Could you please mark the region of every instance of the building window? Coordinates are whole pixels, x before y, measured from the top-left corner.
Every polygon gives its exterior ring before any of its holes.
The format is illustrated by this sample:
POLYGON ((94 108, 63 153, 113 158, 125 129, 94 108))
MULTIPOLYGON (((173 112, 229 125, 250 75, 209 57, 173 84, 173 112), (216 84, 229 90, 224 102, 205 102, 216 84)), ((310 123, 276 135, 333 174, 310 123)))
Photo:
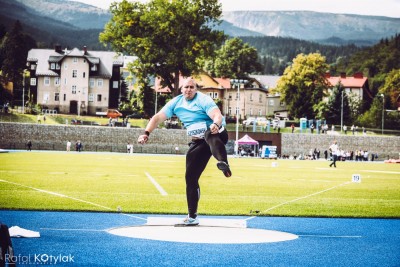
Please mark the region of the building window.
POLYGON ((97 65, 93 65, 90 70, 93 71, 97 71, 97 65))
POLYGON ((83 78, 85 78, 85 72, 83 72, 83 78))
POLYGON ((103 79, 97 79, 97 87, 103 87, 103 79))
POLYGON ((262 111, 263 110, 259 109, 258 114, 260 117, 262 115, 262 111))
POLYGON ((216 99, 218 99, 218 92, 214 92, 213 98, 216 99))
POLYGON ((56 63, 51 63, 50 65, 50 69, 53 70, 55 70, 56 65, 54 64, 56 63))
POLYGON ((57 91, 55 94, 55 98, 54 99, 55 101, 59 101, 59 94, 57 91))
POLYGON ((30 85, 32 86, 36 86, 36 78, 31 78, 30 81, 30 85))
POLYGON ((64 94, 63 97, 63 101, 66 101, 66 94, 64 94))
POLYGON ((94 88, 95 84, 95 79, 94 78, 90 78, 89 80, 89 84, 90 88, 94 88))
POLYGON ((274 106, 274 101, 275 100, 271 99, 269 101, 269 106, 274 106))
POLYGON ((60 78, 59 77, 55 77, 54 81, 54 85, 57 86, 61 85, 60 84, 60 78))
POLYGON ((72 89, 72 94, 76 94, 76 87, 77 89, 76 85, 74 85, 70 88, 72 89))
POLYGON ((118 81, 113 81, 113 87, 114 89, 118 89, 118 85, 119 85, 118 81))
POLYGON ((262 103, 262 94, 259 94, 259 103, 262 103))
POLYGON ((48 92, 44 92, 43 95, 43 103, 47 103, 49 100, 49 93, 48 92))
POLYGON ((64 85, 67 85, 67 78, 64 78, 64 85))
POLYGON ((253 94, 251 92, 250 97, 250 101, 253 101, 253 94))
POLYGON ((103 95, 99 94, 97 96, 97 102, 101 102, 102 100, 102 96, 103 95))
POLYGON ((60 70, 60 64, 58 63, 56 63, 56 70, 60 70))
POLYGON ((34 64, 31 65, 31 70, 35 70, 36 69, 36 65, 34 64))
POLYGON ((284 102, 280 102, 280 106, 283 107, 285 106, 285 103, 284 102))
POLYGON ((77 70, 73 70, 72 75, 73 78, 77 78, 77 70))
POLYGON ((44 84, 45 86, 49 86, 50 84, 50 77, 44 77, 44 84))
POLYGON ((76 57, 73 58, 73 63, 78 63, 78 58, 76 57))
POLYGON ((232 108, 230 107, 228 107, 228 113, 230 116, 232 112, 232 108))
POLYGON ((92 93, 90 93, 88 97, 88 102, 93 102, 94 100, 94 94, 92 93))
POLYGON ((229 94, 229 97, 227 98, 232 99, 232 94, 229 94))

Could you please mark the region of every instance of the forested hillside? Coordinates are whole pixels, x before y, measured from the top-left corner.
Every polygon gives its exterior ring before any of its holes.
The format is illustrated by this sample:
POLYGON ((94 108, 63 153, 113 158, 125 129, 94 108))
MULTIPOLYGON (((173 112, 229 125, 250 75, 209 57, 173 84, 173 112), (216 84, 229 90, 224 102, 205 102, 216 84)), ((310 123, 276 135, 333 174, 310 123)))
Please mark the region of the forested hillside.
POLYGON ((352 74, 355 72, 362 71, 369 79, 369 86, 374 95, 378 92, 379 87, 382 86, 388 73, 394 69, 400 70, 400 33, 390 38, 382 39, 379 43, 371 47, 364 48, 356 53, 351 57, 347 58, 341 58, 337 66, 335 67, 338 72, 345 72, 348 74, 352 74))
POLYGON ((262 72, 264 74, 276 74, 281 75, 289 63, 300 53, 308 54, 317 52, 325 56, 328 64, 336 64, 338 59, 344 58, 347 59, 355 53, 362 50, 362 48, 352 45, 332 46, 334 45, 323 45, 318 43, 307 41, 290 38, 265 36, 266 37, 239 37, 245 42, 257 49, 260 61, 264 68, 262 72))
POLYGON ((55 44, 60 44, 64 47, 72 48, 77 47, 82 48, 85 44, 89 49, 98 50, 104 50, 104 46, 99 43, 98 36, 102 29, 80 29, 70 24, 51 18, 39 15, 31 9, 25 6, 20 3, 6 0, 0 0, 0 24, 5 27, 6 31, 10 31, 17 20, 20 21, 23 31, 37 41, 37 46, 41 48, 53 48, 55 44))

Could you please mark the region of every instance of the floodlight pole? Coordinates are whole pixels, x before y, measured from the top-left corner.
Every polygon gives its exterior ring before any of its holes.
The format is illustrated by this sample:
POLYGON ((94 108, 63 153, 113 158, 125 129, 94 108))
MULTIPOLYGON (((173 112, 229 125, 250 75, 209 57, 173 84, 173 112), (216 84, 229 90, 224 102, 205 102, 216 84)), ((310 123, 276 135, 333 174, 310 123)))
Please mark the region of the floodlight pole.
POLYGON ((157 97, 158 99, 157 93, 157 89, 155 89, 155 110, 154 114, 158 113, 157 112, 157 97))
POLYGON ((343 100, 344 88, 341 93, 341 134, 343 131, 343 100))
POLYGON ((385 108, 384 106, 385 98, 384 100, 384 95, 383 92, 381 95, 382 99, 382 136, 384 133, 384 112, 385 108))
POLYGON ((23 82, 23 87, 22 102, 22 114, 26 113, 25 112, 24 105, 26 104, 24 104, 25 102, 24 98, 25 92, 25 68, 23 71, 22 79, 23 77, 22 84, 23 82))
POLYGON ((238 155, 238 141, 239 133, 238 135, 239 129, 239 121, 240 109, 239 105, 240 97, 240 88, 241 84, 244 84, 248 81, 246 80, 231 79, 230 82, 232 83, 232 87, 233 89, 235 85, 237 87, 237 91, 236 106, 236 133, 235 150, 235 154, 238 155))

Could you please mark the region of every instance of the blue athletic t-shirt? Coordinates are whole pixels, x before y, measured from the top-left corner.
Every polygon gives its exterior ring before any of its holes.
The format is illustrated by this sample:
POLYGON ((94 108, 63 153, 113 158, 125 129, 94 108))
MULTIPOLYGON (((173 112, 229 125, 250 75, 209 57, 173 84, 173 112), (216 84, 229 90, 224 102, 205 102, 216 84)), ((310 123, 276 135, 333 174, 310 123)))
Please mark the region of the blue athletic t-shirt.
MULTIPOLYGON (((161 110, 168 118, 172 117, 175 114, 183 123, 186 129, 193 124, 201 122, 205 122, 207 127, 208 127, 214 122, 208 115, 213 109, 218 108, 212 98, 200 92, 196 92, 196 94, 194 98, 190 100, 186 100, 182 94, 177 96, 168 102, 161 110)), ((222 124, 225 125, 225 122, 223 118, 222 124)))

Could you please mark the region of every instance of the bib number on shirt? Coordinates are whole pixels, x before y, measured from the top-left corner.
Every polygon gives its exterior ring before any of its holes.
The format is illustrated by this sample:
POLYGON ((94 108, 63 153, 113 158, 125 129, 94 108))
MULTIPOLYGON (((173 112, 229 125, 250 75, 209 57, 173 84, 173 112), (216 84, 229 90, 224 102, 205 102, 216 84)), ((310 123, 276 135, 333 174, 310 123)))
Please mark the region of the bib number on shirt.
POLYGON ((203 138, 204 138, 204 135, 207 129, 207 127, 206 122, 198 122, 200 123, 195 123, 187 127, 187 135, 192 137, 203 138))

